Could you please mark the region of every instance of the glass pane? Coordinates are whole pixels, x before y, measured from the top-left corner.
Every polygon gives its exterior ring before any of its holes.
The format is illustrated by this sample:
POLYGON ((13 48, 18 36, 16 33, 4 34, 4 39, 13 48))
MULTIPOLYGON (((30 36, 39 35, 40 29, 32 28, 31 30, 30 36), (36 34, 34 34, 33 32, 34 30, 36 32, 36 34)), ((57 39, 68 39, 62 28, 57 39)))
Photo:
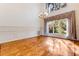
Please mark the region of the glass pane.
POLYGON ((68 34, 68 19, 59 19, 61 20, 57 20, 49 21, 47 24, 48 28, 48 32, 51 33, 55 34, 53 33, 60 34, 68 34))
POLYGON ((53 23, 54 25, 53 21, 52 21, 48 23, 48 27, 49 33, 53 33, 53 23))
POLYGON ((66 20, 62 19, 64 20, 55 20, 54 23, 54 33, 65 34, 66 34, 66 30, 67 26, 66 28, 67 23, 66 25, 66 20))

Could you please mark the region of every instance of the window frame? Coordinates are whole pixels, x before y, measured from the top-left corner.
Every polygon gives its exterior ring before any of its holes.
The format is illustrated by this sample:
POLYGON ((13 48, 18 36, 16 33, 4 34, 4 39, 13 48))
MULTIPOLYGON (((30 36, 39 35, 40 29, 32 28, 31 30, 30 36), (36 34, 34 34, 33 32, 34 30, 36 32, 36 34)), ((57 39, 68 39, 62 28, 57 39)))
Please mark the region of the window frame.
MULTIPOLYGON (((76 34, 76 24, 75 15, 75 11, 72 11, 64 13, 57 15, 53 16, 44 18, 44 34, 47 35, 46 30, 47 32, 46 27, 46 23, 49 21, 56 20, 65 19, 63 18, 68 18, 69 20, 67 21, 71 22, 68 24, 70 25, 69 30, 70 28, 69 33, 69 37, 67 38, 72 39, 77 39, 76 34)), ((57 38, 61 38, 63 37, 59 37, 57 38)), ((57 36, 52 36, 55 37, 57 36)))

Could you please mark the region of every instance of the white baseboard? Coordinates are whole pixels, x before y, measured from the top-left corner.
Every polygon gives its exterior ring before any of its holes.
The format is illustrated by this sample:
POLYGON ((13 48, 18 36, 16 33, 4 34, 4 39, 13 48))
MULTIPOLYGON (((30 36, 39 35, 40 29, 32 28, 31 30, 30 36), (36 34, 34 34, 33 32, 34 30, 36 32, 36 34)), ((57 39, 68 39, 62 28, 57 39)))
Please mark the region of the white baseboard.
POLYGON ((28 38, 38 36, 38 35, 37 31, 32 32, 34 31, 30 32, 14 32, 16 33, 12 32, 5 32, 0 34, 0 43, 4 43, 12 41, 19 40, 24 38, 28 38))

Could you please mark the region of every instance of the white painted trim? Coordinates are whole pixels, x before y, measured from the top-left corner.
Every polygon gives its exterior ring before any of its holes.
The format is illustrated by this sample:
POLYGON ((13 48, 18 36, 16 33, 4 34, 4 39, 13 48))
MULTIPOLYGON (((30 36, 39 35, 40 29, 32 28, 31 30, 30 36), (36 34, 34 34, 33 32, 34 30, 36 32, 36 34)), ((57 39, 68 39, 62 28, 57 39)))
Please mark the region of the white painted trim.
MULTIPOLYGON (((2 39, 0 36, 1 41, 0 39, 0 43, 4 43, 17 40, 21 40, 21 39, 34 37, 39 36, 37 32, 36 31, 34 32, 24 33, 20 32, 18 33, 17 31, 17 33, 13 35, 13 33, 11 33, 8 35, 2 37, 2 39), (14 36, 13 37, 12 36, 10 40, 10 35, 14 36), (5 38, 4 39, 4 37, 5 37, 5 38)), ((4 32, 4 34, 5 34, 5 33, 4 32)))

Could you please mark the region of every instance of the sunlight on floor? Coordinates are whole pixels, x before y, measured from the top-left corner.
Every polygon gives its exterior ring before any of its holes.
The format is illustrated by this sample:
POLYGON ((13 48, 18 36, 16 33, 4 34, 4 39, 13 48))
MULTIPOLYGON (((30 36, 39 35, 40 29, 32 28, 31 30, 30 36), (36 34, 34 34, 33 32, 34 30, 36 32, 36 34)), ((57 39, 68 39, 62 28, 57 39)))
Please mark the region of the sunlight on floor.
POLYGON ((47 46, 49 52, 53 55, 66 55, 64 56, 69 55, 79 55, 79 47, 78 46, 74 44, 75 43, 68 40, 65 40, 54 38, 53 39, 49 38, 45 41, 45 43, 47 46))

